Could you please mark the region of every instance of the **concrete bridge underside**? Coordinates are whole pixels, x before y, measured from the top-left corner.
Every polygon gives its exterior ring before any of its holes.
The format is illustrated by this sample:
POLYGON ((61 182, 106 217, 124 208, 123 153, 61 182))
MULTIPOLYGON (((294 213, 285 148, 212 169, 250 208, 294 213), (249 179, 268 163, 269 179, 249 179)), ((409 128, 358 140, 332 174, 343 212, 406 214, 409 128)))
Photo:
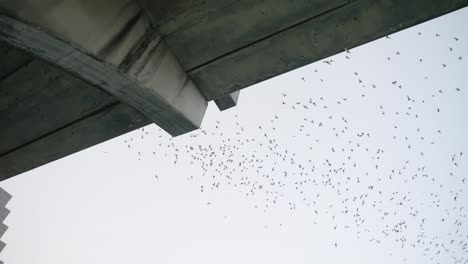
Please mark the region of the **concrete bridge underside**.
POLYGON ((173 136, 184 134, 200 127, 208 102, 214 100, 221 110, 235 106, 241 89, 278 75, 436 17, 467 6, 467 0, 171 0, 0 0, 0 181, 154 122, 173 136))

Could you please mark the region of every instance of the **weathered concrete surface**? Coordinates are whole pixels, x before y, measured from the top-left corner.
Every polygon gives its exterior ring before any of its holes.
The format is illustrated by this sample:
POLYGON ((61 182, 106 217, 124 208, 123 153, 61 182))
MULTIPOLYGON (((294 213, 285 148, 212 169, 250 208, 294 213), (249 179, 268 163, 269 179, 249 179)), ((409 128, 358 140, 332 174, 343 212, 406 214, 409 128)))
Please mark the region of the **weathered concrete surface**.
POLYGON ((214 100, 219 109, 219 110, 223 111, 236 106, 240 93, 240 91, 236 91, 238 92, 235 92, 225 96, 218 99, 214 100))
POLYGON ((0 5, 8 14, 0 16, 0 39, 61 67, 87 81, 107 91, 122 101, 131 105, 172 135, 176 136, 199 128, 206 108, 207 103, 201 93, 182 68, 177 60, 146 21, 142 11, 135 1, 131 0, 70 0, 57 2, 52 0, 41 1, 5 0, 0 5))
MULTIPOLYGON (((22 52, 4 45, 2 49, 11 54, 16 54, 15 57, 28 58, 23 65, 0 80, 0 138, 5 139, 0 141, 0 181, 105 141, 150 123, 146 117, 129 106, 123 104, 107 93, 81 80, 67 72, 37 59, 32 59, 22 52), (56 136, 71 130, 66 137, 56 136), (94 120, 105 120, 100 123, 94 120)), ((0 205, 5 204, 5 201, 0 200, 0 205)))
POLYGON ((32 0, 2 0, 0 3, 0 9, 3 9, 3 13, 21 20, 26 23, 37 27, 58 39, 65 41, 90 53, 96 55, 102 58, 111 53, 120 53, 120 60, 128 50, 138 41, 138 36, 145 35, 145 29, 144 22, 139 14, 141 10, 137 4, 131 0, 65 0, 61 1, 49 0, 34 1, 32 0))
POLYGON ((114 97, 69 74, 63 70, 50 66, 41 60, 34 60, 0 81, 0 123, 2 127, 0 131, 0 138, 9 140, 0 140, 0 157, 4 154, 29 143, 40 137, 76 121, 117 101, 114 97))
MULTIPOLYGON (((182 65, 188 70, 198 67, 225 55, 239 50, 256 41, 266 38, 271 35, 295 25, 300 22, 311 18, 342 5, 346 4, 348 0, 317 0, 313 1, 307 0, 288 1, 284 0, 266 0, 262 1, 237 1, 215 13, 209 14, 199 21, 179 28, 173 33, 165 37, 168 44, 179 59, 182 65)), ((241 67, 238 70, 242 71, 241 67)))
POLYGON ((176 31, 181 27, 188 26, 203 20, 209 15, 220 11, 221 9, 239 1, 240 0, 161 0, 157 1, 149 0, 136 0, 143 8, 148 15, 154 28, 155 28, 164 36, 168 35, 176 31))
POLYGON ((34 59, 25 53, 14 49, 8 46, 1 42, 0 43, 0 81, 10 74, 14 73, 16 71, 28 63, 34 59))
POLYGON ((91 115, 85 119, 73 123, 53 133, 49 134, 37 139, 33 142, 14 151, 1 156, 0 159, 0 181, 66 156, 94 145, 147 125, 151 123, 146 117, 134 109, 125 104, 118 102, 91 115))
MULTIPOLYGON (((189 73, 202 91, 207 100, 212 100, 270 78, 327 57, 368 42, 466 6, 468 5, 468 0, 453 0, 449 1, 427 0, 395 0, 391 1, 359 0, 318 15, 295 26, 272 35, 268 38, 253 42, 242 48, 218 57, 206 64, 197 66, 189 73)), ((210 46, 218 44, 212 40, 210 46)), ((225 34, 232 34, 229 30, 225 34)))

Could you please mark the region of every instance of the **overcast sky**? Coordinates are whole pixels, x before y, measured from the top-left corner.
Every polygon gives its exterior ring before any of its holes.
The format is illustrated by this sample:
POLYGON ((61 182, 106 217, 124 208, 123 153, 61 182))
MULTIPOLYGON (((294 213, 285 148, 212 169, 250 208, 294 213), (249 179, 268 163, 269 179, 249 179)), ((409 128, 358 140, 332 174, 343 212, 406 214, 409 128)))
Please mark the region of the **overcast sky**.
POLYGON ((468 8, 326 59, 243 90, 237 107, 222 113, 210 104, 201 130, 172 139, 154 124, 0 183, 13 197, 8 206, 12 211, 6 221, 9 229, 2 239, 8 244, 0 257, 6 263, 52 264, 205 263, 370 263, 468 263, 468 197, 467 193, 468 115, 468 8))

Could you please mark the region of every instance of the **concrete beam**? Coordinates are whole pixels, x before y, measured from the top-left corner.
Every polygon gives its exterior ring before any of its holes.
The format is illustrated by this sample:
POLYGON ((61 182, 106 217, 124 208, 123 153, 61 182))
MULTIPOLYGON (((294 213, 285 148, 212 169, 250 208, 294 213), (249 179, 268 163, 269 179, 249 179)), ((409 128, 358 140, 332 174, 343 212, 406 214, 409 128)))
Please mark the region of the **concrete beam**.
MULTIPOLYGON (((38 59, 33 59, 0 80, 0 121, 2 125, 0 132, 0 164, 0 180, 22 173, 125 133, 141 127, 150 123, 148 119, 130 106, 121 103, 108 93, 89 84, 67 72, 38 59)), ((21 52, 5 46, 3 50, 8 50, 7 54, 15 54, 15 57, 29 57, 21 52)), ((6 195, 0 190, 0 206, 5 205, 11 196, 6 195)))
MULTIPOLYGON (((61 128, 109 105, 118 102, 115 98, 104 91, 94 87, 84 81, 77 78, 65 71, 36 59, 25 65, 7 77, 0 81, 0 123, 2 127, 0 134, 0 156, 26 145, 43 136, 61 128)), ((52 149, 56 144, 48 146, 52 149)))
POLYGON ((146 12, 153 26, 164 36, 168 35, 182 28, 205 20, 207 16, 214 14, 226 7, 240 1, 236 0, 160 0, 156 1, 152 0, 137 0, 146 12))
MULTIPOLYGON (((468 6, 468 0, 441 1, 437 0, 395 0, 391 1, 379 0, 358 0, 326 11, 299 23, 294 26, 254 41, 195 67, 189 73, 203 93, 207 100, 212 100, 262 81, 328 57, 385 36, 464 7, 468 6)), ((180 57, 188 52, 176 53, 180 57)), ((226 34, 231 34, 230 30, 226 30, 226 34)))
POLYGON ((238 91, 228 95, 215 100, 214 100, 220 111, 223 111, 236 106, 240 93, 240 91, 238 91))
MULTIPOLYGON (((69 155, 126 133, 147 125, 151 123, 147 118, 138 111, 127 105, 119 102, 113 104, 95 112, 85 118, 72 123, 52 133, 43 136, 13 151, 0 156, 0 181, 1 181, 69 155)), ((0 208, 0 220, 2 215, 1 206, 0 208)))
POLYGON ((52 0, 39 1, 15 0, 4 0, 0 4, 3 13, 0 17, 0 39, 12 45, 60 67, 96 86, 103 89, 138 110, 155 123, 172 135, 176 136, 199 128, 208 103, 171 52, 151 28, 141 10, 134 0, 68 0, 59 2, 52 0))
MULTIPOLYGON (((293 26, 303 21, 348 3, 348 0, 296 0, 292 2, 288 0, 252 0, 248 1, 236 1, 212 13, 208 13, 209 7, 204 15, 185 24, 180 24, 177 29, 166 37, 166 41, 185 69, 190 70, 243 48, 247 45, 293 26)), ((164 30, 168 21, 157 27, 164 30)))

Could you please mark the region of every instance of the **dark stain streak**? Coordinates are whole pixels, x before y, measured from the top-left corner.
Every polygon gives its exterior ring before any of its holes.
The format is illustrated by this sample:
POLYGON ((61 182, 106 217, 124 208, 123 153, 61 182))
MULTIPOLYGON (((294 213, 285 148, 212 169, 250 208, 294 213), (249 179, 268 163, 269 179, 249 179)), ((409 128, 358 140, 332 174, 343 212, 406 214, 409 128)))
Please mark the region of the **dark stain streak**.
MULTIPOLYGON (((152 41, 153 41, 157 38, 154 37, 154 32, 150 29, 143 37, 132 49, 130 53, 128 54, 119 66, 119 69, 124 72, 127 72, 142 55, 148 47, 152 41)), ((159 43, 158 43, 154 49, 156 49, 159 45, 159 43)), ((145 63, 143 64, 146 64, 146 60, 145 63)))
MULTIPOLYGON (((166 53, 165 49, 160 49, 160 44, 161 46, 162 41, 159 39, 157 44, 148 51, 139 63, 138 65, 130 65, 129 68, 133 66, 137 67, 137 68, 133 74, 137 76, 138 76, 148 63, 151 59, 154 68, 159 68, 159 66, 163 61, 163 59, 166 53), (159 59, 153 59, 153 57, 158 51, 160 52, 159 57, 159 59)), ((140 58, 135 58, 135 62, 138 59, 140 58)), ((147 48, 149 47, 145 47, 145 49, 147 48)))

